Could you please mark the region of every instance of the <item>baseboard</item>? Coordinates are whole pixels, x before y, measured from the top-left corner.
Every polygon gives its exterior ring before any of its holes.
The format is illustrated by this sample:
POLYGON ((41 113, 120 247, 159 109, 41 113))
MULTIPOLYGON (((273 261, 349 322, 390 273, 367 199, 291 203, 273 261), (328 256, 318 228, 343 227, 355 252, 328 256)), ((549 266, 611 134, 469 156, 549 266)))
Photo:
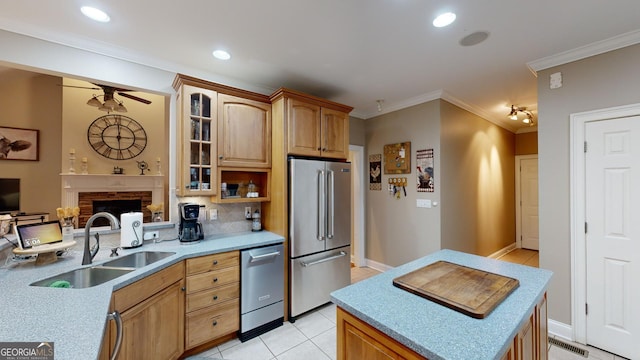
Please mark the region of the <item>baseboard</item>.
POLYGON ((369 259, 365 259, 365 266, 381 272, 385 272, 386 271, 395 268, 369 259))
POLYGON ((549 334, 562 338, 569 341, 574 341, 573 336, 573 331, 572 326, 550 319, 549 318, 548 323, 549 334))
POLYGON ((501 249, 494 253, 487 256, 488 258, 497 259, 506 254, 516 249, 516 245, 517 244, 513 243, 508 246, 502 249, 501 249))

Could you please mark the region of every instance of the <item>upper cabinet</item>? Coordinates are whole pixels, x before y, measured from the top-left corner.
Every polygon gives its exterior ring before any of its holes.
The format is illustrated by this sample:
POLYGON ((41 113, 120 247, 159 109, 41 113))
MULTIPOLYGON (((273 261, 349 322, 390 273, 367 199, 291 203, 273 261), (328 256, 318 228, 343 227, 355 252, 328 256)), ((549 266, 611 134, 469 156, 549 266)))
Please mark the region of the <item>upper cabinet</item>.
POLYGON ((287 154, 342 159, 346 159, 348 155, 349 143, 349 112, 353 109, 347 106, 288 89, 281 88, 271 96, 274 107, 278 107, 277 114, 281 118, 274 121, 283 121, 286 125, 284 129, 283 140, 286 140, 287 154))
POLYGON ((218 135, 219 139, 218 146, 218 166, 271 168, 271 104, 225 94, 218 94, 218 135))
POLYGON ((217 202, 269 201, 269 170, 271 166, 272 107, 268 96, 226 86, 178 74, 172 85, 177 92, 178 113, 177 126, 178 131, 177 138, 177 186, 176 195, 181 196, 194 196, 201 195, 212 196, 212 201, 217 202), (243 198, 239 195, 221 194, 222 182, 237 185, 238 189, 250 181, 260 182, 261 188, 258 197, 243 198))
POLYGON ((212 195, 216 194, 215 177, 217 172, 215 167, 217 128, 217 92, 188 85, 184 85, 179 88, 177 95, 178 123, 177 122, 178 140, 177 169, 180 169, 176 178, 177 186, 177 195, 185 196, 202 195, 212 195))

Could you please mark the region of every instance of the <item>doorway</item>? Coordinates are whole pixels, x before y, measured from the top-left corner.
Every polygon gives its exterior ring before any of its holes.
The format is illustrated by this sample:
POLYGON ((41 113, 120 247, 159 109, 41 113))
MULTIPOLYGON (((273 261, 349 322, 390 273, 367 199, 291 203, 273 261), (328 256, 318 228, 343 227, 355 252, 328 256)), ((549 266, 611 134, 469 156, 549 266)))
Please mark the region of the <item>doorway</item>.
POLYGON ((532 250, 539 250, 539 244, 538 187, 538 154, 534 155, 519 155, 515 157, 516 179, 516 247, 532 250))
POLYGON ((591 345, 628 358, 640 358, 640 311, 633 305, 640 303, 640 290, 634 282, 640 277, 640 225, 637 220, 640 209, 640 190, 635 186, 640 180, 640 104, 632 105, 571 115, 571 161, 572 253, 573 297, 572 301, 574 338, 580 343, 591 345))
POLYGON ((351 161, 352 177, 352 210, 351 214, 352 220, 352 234, 351 249, 352 255, 351 262, 357 267, 365 266, 365 246, 364 233, 365 229, 364 222, 364 195, 365 197, 364 146, 349 145, 349 161, 351 161))

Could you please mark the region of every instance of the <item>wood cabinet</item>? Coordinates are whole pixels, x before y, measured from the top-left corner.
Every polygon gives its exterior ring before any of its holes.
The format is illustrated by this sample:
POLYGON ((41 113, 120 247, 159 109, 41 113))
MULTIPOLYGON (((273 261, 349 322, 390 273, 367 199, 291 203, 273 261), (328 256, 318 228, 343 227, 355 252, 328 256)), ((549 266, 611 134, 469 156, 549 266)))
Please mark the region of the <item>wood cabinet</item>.
POLYGON ((283 137, 286 141, 287 153, 291 155, 311 156, 329 158, 344 159, 348 158, 349 140, 349 118, 348 114, 353 108, 288 89, 281 88, 271 96, 273 106, 281 106, 282 110, 277 112, 281 118, 274 118, 274 122, 282 121, 286 124, 283 129, 286 133, 283 137))
MULTIPOLYGON (((112 309, 120 312, 123 322, 123 342, 117 359, 141 359, 145 358, 162 359, 178 359, 184 351, 184 321, 185 305, 184 282, 184 262, 180 262, 123 288, 113 293, 112 300, 112 309)), ((109 323, 109 353, 113 349, 116 339, 116 324, 109 323)), ((102 351, 101 358, 106 352, 102 351)))
POLYGON ((269 170, 271 166, 272 115, 270 100, 267 96, 178 74, 173 85, 177 93, 178 113, 177 130, 177 146, 179 150, 177 166, 177 184, 176 195, 181 196, 211 196, 212 202, 253 202, 268 201, 269 185, 269 170), (220 195, 221 182, 229 182, 229 177, 243 179, 259 172, 263 190, 258 198, 234 197, 220 195), (221 171, 226 174, 237 173, 224 179, 219 176, 221 171))
POLYGON ((271 168, 271 104, 225 94, 218 94, 218 134, 219 138, 218 145, 218 166, 231 167, 271 168))
POLYGON ((215 162, 217 151, 217 92, 210 90, 204 89, 189 85, 183 85, 178 89, 177 98, 178 112, 177 131, 178 147, 177 161, 176 194, 182 196, 207 195, 214 195, 217 189, 215 176, 216 172, 215 162))
POLYGON ((239 330, 239 251, 228 252, 200 257, 186 260, 186 313, 185 346, 187 350, 206 343, 239 330))
MULTIPOLYGON (((337 307, 337 360, 374 359, 423 359, 425 358, 380 331, 341 308, 337 307)), ((501 360, 535 360, 548 359, 548 348, 547 303, 546 292, 533 311, 527 318, 525 324, 521 327, 512 341, 508 350, 502 355, 501 360)))
POLYGON ((423 357, 366 323, 338 307, 337 310, 337 359, 374 359, 378 360, 389 359, 425 359, 423 357))

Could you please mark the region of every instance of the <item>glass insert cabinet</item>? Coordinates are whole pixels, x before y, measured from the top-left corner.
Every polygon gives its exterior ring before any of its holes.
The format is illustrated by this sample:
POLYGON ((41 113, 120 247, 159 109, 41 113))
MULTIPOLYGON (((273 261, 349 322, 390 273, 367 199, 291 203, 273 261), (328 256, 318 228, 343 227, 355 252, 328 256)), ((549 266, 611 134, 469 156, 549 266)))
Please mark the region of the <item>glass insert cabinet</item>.
POLYGON ((181 149, 181 154, 178 159, 181 164, 177 169, 189 169, 179 176, 177 191, 178 195, 216 195, 216 170, 214 162, 216 161, 216 139, 217 119, 216 114, 217 92, 185 85, 181 88, 181 92, 178 97, 178 107, 181 112, 182 122, 178 125, 183 143, 181 149))

